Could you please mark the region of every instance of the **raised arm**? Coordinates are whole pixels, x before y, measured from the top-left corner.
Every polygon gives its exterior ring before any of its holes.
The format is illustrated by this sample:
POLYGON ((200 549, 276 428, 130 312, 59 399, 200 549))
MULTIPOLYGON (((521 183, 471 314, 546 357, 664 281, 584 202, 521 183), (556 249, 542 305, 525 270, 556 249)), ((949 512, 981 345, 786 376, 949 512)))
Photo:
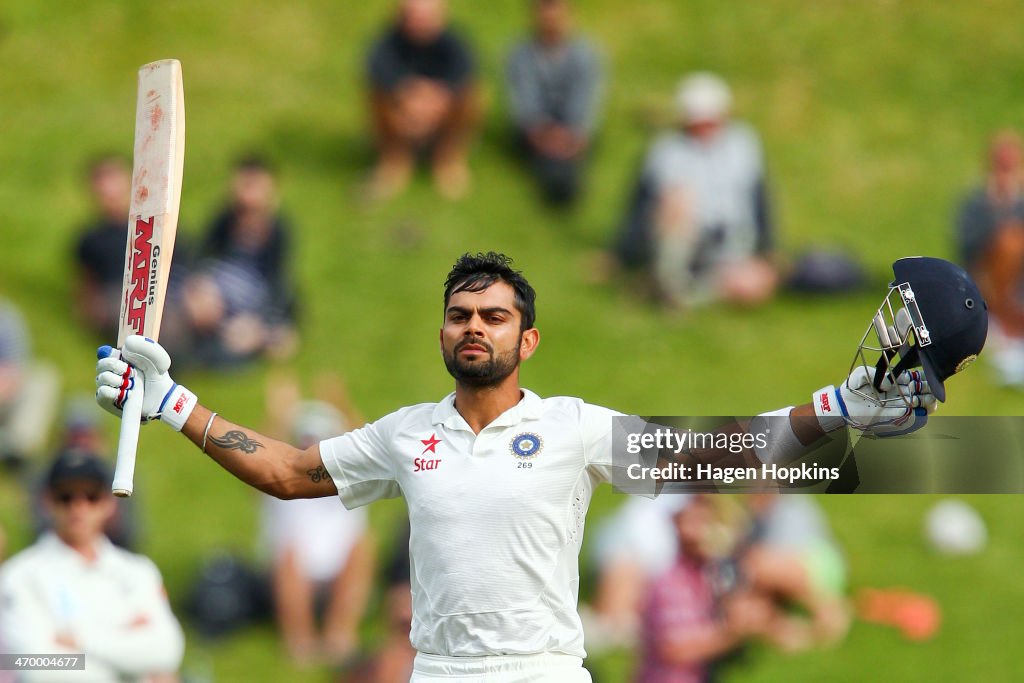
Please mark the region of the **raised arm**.
MULTIPOLYGON (((845 454, 846 439, 837 441, 828 433, 848 429, 878 437, 902 436, 923 427, 936 405, 936 400, 921 372, 908 370, 900 374, 895 385, 886 378, 876 390, 872 385, 873 369, 858 365, 839 386, 828 386, 814 393, 810 403, 759 414, 748 420, 731 421, 706 433, 680 429, 653 423, 642 426, 644 434, 630 433, 626 435, 635 457, 643 459, 642 453, 655 454, 656 477, 649 464, 638 462, 629 478, 640 481, 647 478, 661 482, 700 483, 725 478, 729 470, 745 472, 736 475, 743 482, 753 480, 762 484, 774 481, 776 467, 784 468, 817 451, 817 460, 807 463, 813 477, 823 476, 828 480, 839 477, 836 458, 845 454)), ((813 483, 808 479, 801 479, 802 485, 813 483)))
POLYGON ((318 444, 302 450, 231 422, 198 404, 181 430, 187 438, 226 470, 245 483, 268 494, 282 499, 313 498, 337 495, 337 489, 322 463, 318 444), (203 448, 204 433, 207 442, 203 448))
POLYGON ((140 372, 144 377, 143 420, 159 420, 180 431, 221 466, 246 484, 279 498, 311 498, 337 495, 337 490, 321 459, 318 445, 302 450, 226 420, 198 403, 196 395, 175 382, 168 373, 170 358, 159 344, 140 336, 130 336, 121 351, 101 346, 97 368, 97 403, 120 418, 122 405, 135 386, 140 372))

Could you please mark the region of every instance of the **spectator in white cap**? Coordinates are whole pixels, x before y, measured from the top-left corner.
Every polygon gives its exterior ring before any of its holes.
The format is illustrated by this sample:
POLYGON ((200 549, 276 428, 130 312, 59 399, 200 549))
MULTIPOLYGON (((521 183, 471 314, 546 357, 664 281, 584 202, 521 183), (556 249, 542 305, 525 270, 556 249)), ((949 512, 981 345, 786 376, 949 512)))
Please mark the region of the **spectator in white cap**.
MULTIPOLYGON (((272 556, 272 582, 277 622, 288 653, 297 664, 306 665, 322 662, 342 664, 356 653, 358 625, 363 616, 371 588, 375 564, 375 543, 368 528, 368 519, 364 509, 348 510, 335 498, 284 500, 264 496, 262 537, 272 556)), ((273 415, 284 422, 276 428, 290 435, 292 443, 302 448, 361 424, 361 417, 351 405, 343 385, 335 389, 337 403, 343 410, 323 400, 298 400, 298 386, 290 379, 282 382, 284 394, 272 397, 277 403, 290 405, 290 409, 270 407, 273 415)))
POLYGON ((758 304, 773 296, 778 277, 771 260, 773 234, 768 205, 762 149, 757 135, 749 125, 731 119, 733 99, 729 86, 717 75, 698 71, 681 80, 675 98, 677 127, 658 136, 649 148, 631 207, 616 247, 620 260, 627 266, 641 267, 649 273, 661 299, 671 307, 682 307, 715 301, 746 305, 758 304))

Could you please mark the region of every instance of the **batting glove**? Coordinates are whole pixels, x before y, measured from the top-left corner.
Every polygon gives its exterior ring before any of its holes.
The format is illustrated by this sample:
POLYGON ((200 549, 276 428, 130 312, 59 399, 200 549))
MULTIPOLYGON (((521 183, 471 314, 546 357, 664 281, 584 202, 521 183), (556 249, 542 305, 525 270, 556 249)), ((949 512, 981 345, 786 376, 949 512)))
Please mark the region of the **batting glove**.
POLYGON ((889 437, 910 433, 924 426, 928 416, 936 407, 936 400, 930 391, 927 382, 919 371, 906 371, 897 376, 897 386, 887 377, 881 384, 881 390, 876 390, 871 382, 875 371, 867 366, 859 366, 853 370, 847 380, 838 387, 832 386, 825 387, 814 394, 813 403, 820 425, 827 432, 847 426, 880 437, 889 437), (905 401, 900 397, 906 397, 909 402, 905 401))
POLYGON ((171 362, 169 355, 157 342, 141 336, 133 335, 127 338, 122 349, 118 350, 106 345, 99 348, 97 354, 96 399, 100 406, 120 418, 123 406, 130 393, 139 387, 143 387, 142 421, 159 420, 180 431, 197 403, 196 395, 184 387, 175 383, 168 373, 171 362))

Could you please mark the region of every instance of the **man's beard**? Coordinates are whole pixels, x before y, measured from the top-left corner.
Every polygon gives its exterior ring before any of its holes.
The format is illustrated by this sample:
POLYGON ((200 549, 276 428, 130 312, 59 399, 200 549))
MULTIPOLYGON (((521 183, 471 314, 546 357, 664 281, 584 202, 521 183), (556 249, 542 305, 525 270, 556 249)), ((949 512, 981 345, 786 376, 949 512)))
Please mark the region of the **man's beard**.
POLYGON ((495 354, 492 344, 479 340, 468 339, 459 342, 450 354, 445 352, 443 356, 447 370, 458 383, 477 388, 486 388, 496 386, 513 373, 519 364, 520 339, 513 350, 502 354, 495 354), (471 344, 483 347, 490 356, 488 360, 465 361, 459 355, 459 351, 465 346, 471 344))

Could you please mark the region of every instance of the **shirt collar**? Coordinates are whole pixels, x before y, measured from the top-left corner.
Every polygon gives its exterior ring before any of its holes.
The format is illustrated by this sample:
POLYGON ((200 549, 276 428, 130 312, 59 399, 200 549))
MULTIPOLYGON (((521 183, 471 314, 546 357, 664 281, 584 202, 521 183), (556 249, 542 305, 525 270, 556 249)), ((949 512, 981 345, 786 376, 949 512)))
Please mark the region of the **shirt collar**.
POLYGON ((113 545, 106 536, 101 534, 95 541, 97 556, 95 562, 89 562, 80 554, 63 541, 52 530, 44 533, 40 538, 39 543, 48 546, 52 552, 87 566, 96 566, 102 564, 110 555, 113 545))
MULTIPOLYGON (((516 425, 526 420, 540 419, 543 414, 543 400, 535 393, 527 389, 521 389, 523 396, 519 402, 500 415, 488 426, 504 427, 516 425)), ((440 425, 450 429, 470 430, 468 424, 455 407, 455 393, 453 392, 436 404, 431 417, 431 424, 440 425)))

